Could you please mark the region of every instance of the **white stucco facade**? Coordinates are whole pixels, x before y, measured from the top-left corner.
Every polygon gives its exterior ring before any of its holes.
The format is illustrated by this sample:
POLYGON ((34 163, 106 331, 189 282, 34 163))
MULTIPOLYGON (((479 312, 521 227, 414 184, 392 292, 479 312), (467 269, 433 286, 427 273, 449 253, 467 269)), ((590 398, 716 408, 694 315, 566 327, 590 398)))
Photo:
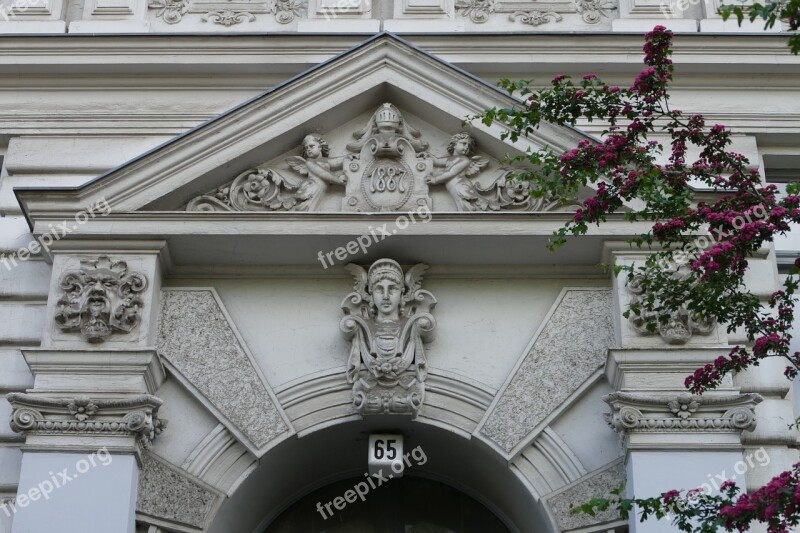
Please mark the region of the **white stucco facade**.
MULTIPOLYGON (((607 512, 595 518, 572 515, 568 508, 621 486, 640 497, 732 479, 753 490, 797 461, 796 400, 776 361, 727 378, 721 388, 698 399, 685 396, 684 377, 743 339, 718 324, 690 328, 682 338, 643 334, 622 315, 635 292, 598 265, 643 260, 625 239, 644 230, 616 217, 552 254, 546 238, 572 214, 554 203, 533 201, 505 181, 502 157, 545 145, 562 151, 603 131, 596 123, 579 130, 549 126, 516 143, 499 141, 500 126, 461 125, 467 116, 515 102, 493 86, 501 78, 534 78, 543 84, 556 74, 596 73, 618 84, 630 83, 640 69, 643 33, 661 22, 675 31, 673 106, 732 127, 736 150, 759 163, 766 180, 782 182, 800 167, 800 60, 788 53, 784 34, 721 22, 713 4, 620 0, 535 3, 433 0, 383 2, 139 0, 43 0, 0 10, 0 61, 0 533, 98 533, 346 531, 671 532, 667 522, 628 523, 607 512), (402 478, 376 484, 367 469, 368 439, 373 434, 402 435, 407 468, 402 478)), ((786 238, 751 261, 750 290, 766 300, 800 246, 786 238)))

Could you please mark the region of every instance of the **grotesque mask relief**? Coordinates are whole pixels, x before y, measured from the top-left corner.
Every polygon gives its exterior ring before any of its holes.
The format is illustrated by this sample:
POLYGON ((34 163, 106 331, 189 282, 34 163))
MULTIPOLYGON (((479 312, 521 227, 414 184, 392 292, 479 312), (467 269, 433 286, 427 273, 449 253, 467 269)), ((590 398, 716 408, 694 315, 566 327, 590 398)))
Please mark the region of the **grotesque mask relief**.
POLYGON ((97 260, 80 262, 80 270, 65 272, 60 279, 60 287, 64 292, 57 304, 55 319, 58 328, 65 332, 80 332, 87 341, 93 343, 102 342, 114 332, 129 333, 140 323, 143 304, 141 296, 147 285, 146 277, 141 273, 129 272, 125 261, 112 262, 107 256, 100 256, 97 260))
POLYGON ((302 144, 302 155, 285 158, 286 170, 277 171, 271 168, 252 168, 241 173, 232 182, 209 193, 195 198, 187 204, 187 211, 319 211, 321 199, 330 195, 341 195, 341 210, 345 212, 392 212, 437 207, 441 210, 452 210, 451 206, 432 206, 430 187, 443 187, 450 195, 457 210, 467 212, 511 210, 524 211, 548 211, 561 207, 564 203, 552 198, 531 198, 530 183, 516 179, 514 170, 500 168, 488 158, 476 155, 477 143, 473 136, 465 132, 456 133, 444 148, 446 155, 438 156, 428 152, 429 143, 423 140, 421 132, 410 124, 395 105, 385 102, 371 116, 364 127, 353 133, 343 155, 333 156, 325 137, 315 133, 306 135, 302 144))
POLYGON ((346 374, 347 382, 353 384, 354 407, 362 414, 401 414, 416 415, 424 399, 424 383, 427 373, 427 364, 424 343, 431 341, 436 322, 431 313, 436 303, 434 296, 428 291, 421 288, 423 275, 429 266, 421 264, 411 267, 405 275, 397 262, 390 259, 379 259, 367 270, 353 263, 346 267, 355 278, 354 291, 347 295, 341 306, 345 314, 339 326, 351 344, 346 374))

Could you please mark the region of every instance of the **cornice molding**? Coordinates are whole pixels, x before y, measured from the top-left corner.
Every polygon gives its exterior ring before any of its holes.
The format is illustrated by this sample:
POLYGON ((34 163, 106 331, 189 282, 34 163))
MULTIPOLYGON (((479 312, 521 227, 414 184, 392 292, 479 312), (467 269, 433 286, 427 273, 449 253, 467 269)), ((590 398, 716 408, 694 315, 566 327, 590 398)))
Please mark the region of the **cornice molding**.
MULTIPOLYGON (((371 35, 362 33, 332 34, 288 33, 283 34, 186 34, 97 35, 0 35, 0 64, 14 65, 17 72, 46 67, 94 67, 88 70, 98 71, 97 66, 107 63, 137 69, 154 65, 187 66, 197 72, 225 68, 230 72, 235 69, 230 60, 234 56, 241 65, 259 64, 281 69, 313 66, 361 42, 371 35)), ((638 69, 641 64, 641 35, 636 33, 592 32, 508 32, 500 33, 480 32, 448 33, 405 33, 400 35, 415 45, 452 63, 510 64, 518 61, 559 64, 568 56, 579 56, 583 63, 608 63, 629 64, 638 69)), ((675 63, 704 65, 717 64, 732 71, 752 62, 774 72, 785 72, 785 65, 800 65, 800 58, 788 53, 784 35, 680 33, 675 43, 674 56, 675 63), (763 64, 764 56, 770 56, 771 65, 763 64)))

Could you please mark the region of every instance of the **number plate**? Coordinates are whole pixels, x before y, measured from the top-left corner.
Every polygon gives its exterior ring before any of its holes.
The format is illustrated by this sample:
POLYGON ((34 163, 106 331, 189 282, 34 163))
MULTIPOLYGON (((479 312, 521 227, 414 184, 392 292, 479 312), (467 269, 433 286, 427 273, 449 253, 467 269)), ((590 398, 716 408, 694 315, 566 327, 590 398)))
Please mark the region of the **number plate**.
POLYGON ((405 466, 403 455, 403 436, 396 434, 374 434, 369 436, 368 463, 368 471, 370 475, 376 474, 380 471, 384 478, 388 479, 391 478, 402 477, 405 466))

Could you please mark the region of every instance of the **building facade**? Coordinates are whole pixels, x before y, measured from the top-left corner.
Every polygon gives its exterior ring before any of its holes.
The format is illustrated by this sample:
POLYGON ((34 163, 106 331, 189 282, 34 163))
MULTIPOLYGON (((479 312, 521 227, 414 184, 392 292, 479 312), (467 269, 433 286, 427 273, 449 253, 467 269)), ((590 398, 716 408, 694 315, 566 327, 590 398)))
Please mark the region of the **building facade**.
MULTIPOLYGON (((637 263, 645 258, 626 239, 647 229, 616 218, 550 254, 546 240, 572 213, 555 198, 532 199, 501 163, 505 156, 544 146, 563 151, 603 131, 595 122, 576 129, 549 125, 516 142, 500 140, 502 127, 463 122, 486 108, 515 106, 515 100, 494 87, 499 78, 548 80, 558 73, 598 75, 628 85, 641 68, 643 33, 660 23, 676 31, 673 105, 732 127, 737 150, 758 163, 767 181, 785 182, 800 165, 800 60, 788 53, 785 34, 721 21, 716 1, 578 0, 542 2, 469 0, 227 0, 16 0, 0 10, 0 408, 0 531, 13 533, 308 532, 673 532, 668 522, 627 523, 609 511, 594 517, 572 514, 569 508, 621 486, 643 498, 674 488, 717 487, 727 478, 753 490, 797 461, 794 393, 776 361, 727 378, 722 387, 699 398, 685 393, 683 378, 742 339, 743 334, 678 313, 655 334, 622 314, 641 291, 599 265, 637 263)), ((766 300, 800 247, 787 238, 752 259, 748 288, 766 300)))

